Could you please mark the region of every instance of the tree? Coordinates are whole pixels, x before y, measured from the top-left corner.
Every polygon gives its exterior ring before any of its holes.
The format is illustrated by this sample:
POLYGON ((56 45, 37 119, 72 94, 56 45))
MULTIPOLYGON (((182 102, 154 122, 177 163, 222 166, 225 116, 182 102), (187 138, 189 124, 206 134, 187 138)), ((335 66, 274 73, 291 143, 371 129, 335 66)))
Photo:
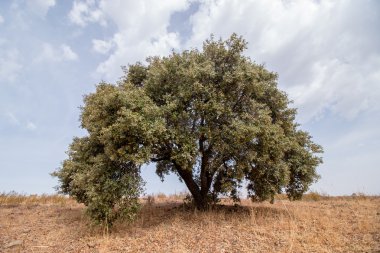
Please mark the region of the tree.
POLYGON ((55 174, 60 179, 60 190, 73 196, 91 207, 99 198, 114 211, 119 202, 136 201, 140 186, 139 167, 153 161, 156 165, 156 172, 162 179, 169 173, 175 173, 186 184, 198 209, 204 209, 221 195, 227 195, 238 201, 239 188, 246 179, 248 192, 252 200, 262 201, 273 198, 275 194, 285 191, 291 200, 298 199, 318 177, 316 167, 323 161, 317 154, 322 152, 322 148, 311 141, 311 136, 306 132, 299 130, 295 120, 296 110, 289 107, 290 102, 286 94, 278 89, 276 74, 253 62, 242 54, 248 44, 234 33, 227 41, 217 40, 212 37, 204 42, 202 51, 195 49, 172 54, 166 57, 149 57, 145 65, 137 63, 124 69, 125 74, 116 85, 101 82, 97 87, 96 92, 85 97, 81 117, 82 127, 88 131, 88 136, 75 139, 69 150, 69 157, 55 174))

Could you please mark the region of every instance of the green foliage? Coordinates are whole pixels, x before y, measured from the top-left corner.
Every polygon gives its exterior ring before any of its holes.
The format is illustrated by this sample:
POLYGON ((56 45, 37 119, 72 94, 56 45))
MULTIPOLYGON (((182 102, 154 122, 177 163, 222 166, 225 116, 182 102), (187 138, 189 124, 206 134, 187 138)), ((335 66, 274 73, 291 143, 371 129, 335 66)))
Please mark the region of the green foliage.
POLYGON ((245 179, 248 183, 248 192, 252 200, 261 201, 272 198, 285 190, 291 200, 299 198, 318 177, 316 167, 323 161, 316 154, 323 152, 321 147, 313 143, 309 134, 298 129, 295 119, 296 110, 289 107, 290 102, 286 94, 277 88, 277 74, 266 70, 264 66, 256 64, 242 54, 248 44, 234 33, 227 41, 207 39, 201 51, 195 49, 172 54, 166 57, 149 57, 146 65, 139 63, 124 69, 125 75, 117 85, 102 83, 97 86, 96 92, 85 97, 81 120, 83 128, 87 129, 89 137, 75 139, 69 150, 69 157, 55 174, 61 180, 60 191, 70 194, 89 206, 89 211, 95 219, 101 220, 120 206, 126 206, 129 213, 134 210, 136 199, 140 191, 138 169, 143 163, 156 162, 156 172, 162 179, 170 172, 176 173, 187 185, 197 207, 204 210, 210 202, 216 202, 220 195, 227 195, 238 201, 240 187, 245 179), (104 210, 99 217, 90 210, 104 210))
POLYGON ((69 158, 64 161, 61 169, 52 174, 60 179, 60 185, 59 189, 61 193, 68 194, 87 206, 87 212, 94 221, 105 225, 111 225, 116 219, 120 218, 133 219, 139 207, 138 198, 142 190, 143 183, 139 174, 139 167, 132 163, 122 163, 118 161, 113 161, 105 154, 103 145, 92 137, 75 138, 69 149, 69 158))

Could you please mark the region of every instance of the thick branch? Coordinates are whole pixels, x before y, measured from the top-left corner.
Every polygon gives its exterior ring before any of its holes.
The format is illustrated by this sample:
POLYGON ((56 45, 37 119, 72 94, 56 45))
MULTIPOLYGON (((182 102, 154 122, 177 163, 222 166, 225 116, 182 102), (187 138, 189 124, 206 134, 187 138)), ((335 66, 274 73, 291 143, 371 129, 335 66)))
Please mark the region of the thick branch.
MULTIPOLYGON (((207 139, 203 133, 202 133, 199 139, 199 152, 201 156, 200 173, 200 191, 202 196, 206 196, 208 192, 210 183, 208 182, 209 176, 208 169, 208 165, 211 147, 210 146, 205 149, 205 143, 207 139)), ((201 119, 201 127, 203 127, 205 123, 205 121, 203 117, 201 119)))
POLYGON ((203 134, 202 134, 199 140, 199 149, 201 156, 200 175, 200 181, 201 193, 203 196, 207 187, 207 178, 206 174, 207 166, 207 162, 208 160, 207 155, 204 149, 204 144, 205 138, 203 134))
POLYGON ((172 162, 174 166, 178 173, 184 181, 186 185, 191 193, 195 200, 195 201, 199 201, 201 199, 201 195, 199 187, 196 183, 193 178, 192 171, 184 169, 173 160, 172 161, 172 162))
POLYGON ((210 168, 210 160, 212 152, 212 145, 210 145, 207 149, 203 151, 203 154, 201 160, 201 170, 200 174, 201 184, 201 194, 203 195, 207 195, 210 189, 213 179, 216 170, 212 170, 212 168, 210 168))
POLYGON ((170 158, 169 156, 162 156, 164 157, 152 158, 151 159, 152 162, 157 162, 167 160, 171 159, 170 158))

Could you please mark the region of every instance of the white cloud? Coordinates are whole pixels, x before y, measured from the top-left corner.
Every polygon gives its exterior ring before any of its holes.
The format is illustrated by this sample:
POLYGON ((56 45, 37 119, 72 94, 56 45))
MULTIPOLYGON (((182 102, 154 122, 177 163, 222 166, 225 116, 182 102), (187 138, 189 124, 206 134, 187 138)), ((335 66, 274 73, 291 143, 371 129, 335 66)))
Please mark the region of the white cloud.
POLYGON ((51 45, 47 43, 44 43, 42 47, 42 51, 40 55, 36 60, 36 62, 48 61, 52 62, 73 61, 77 60, 78 58, 77 54, 67 45, 63 44, 60 47, 56 48, 51 45))
POLYGON ((3 22, 4 24, 4 19, 0 14, 0 26, 3 22))
POLYGON ((138 61, 144 61, 147 56, 156 55, 162 55, 169 54, 172 49, 178 49, 180 46, 178 35, 173 33, 163 34, 159 36, 152 41, 147 38, 142 39, 139 43, 131 43, 127 38, 129 37, 124 33, 118 33, 114 35, 112 40, 115 44, 116 49, 114 53, 105 61, 99 64, 97 68, 97 72, 105 77, 105 78, 114 80, 120 76, 121 72, 120 66, 126 65, 129 63, 134 63, 138 61))
POLYGON ((9 111, 5 113, 5 116, 9 124, 17 127, 26 129, 31 130, 35 130, 37 127, 35 123, 31 121, 26 121, 26 122, 21 120, 13 113, 9 111))
POLYGON ((262 1, 254 0, 248 1, 206 0, 201 2, 199 10, 191 17, 192 35, 185 47, 201 46, 202 42, 212 33, 225 38, 234 32, 244 36, 249 42, 247 54, 253 59, 260 63, 265 62, 268 68, 279 73, 280 77, 279 83, 281 88, 285 89, 295 102, 295 106, 299 108, 299 118, 301 122, 305 122, 323 117, 325 112, 332 112, 348 119, 353 119, 363 112, 370 110, 380 110, 380 73, 380 37, 375 24, 380 22, 380 15, 370 5, 355 1, 283 1, 279 0, 271 1, 262 1))
POLYGON ((90 23, 99 23, 102 25, 106 25, 106 21, 105 21, 103 12, 99 9, 98 8, 97 4, 98 3, 93 0, 80 1, 76 0, 73 4, 73 6, 69 14, 69 18, 73 23, 83 27, 90 23))
POLYGON ((62 52, 62 60, 66 60, 70 61, 77 60, 78 58, 77 54, 75 52, 74 53, 70 47, 64 44, 63 43, 60 48, 62 52))
POLYGON ((13 113, 9 112, 8 112, 5 114, 9 122, 14 125, 20 125, 20 121, 18 119, 13 113))
POLYGON ((271 1, 249 0, 245 1, 211 0, 199 1, 199 8, 191 17, 192 33, 189 40, 182 44, 178 33, 167 32, 172 13, 186 10, 190 5, 190 1, 154 1, 144 0, 140 1, 96 0, 76 1, 74 3, 69 15, 71 21, 80 26, 85 26, 89 23, 114 23, 118 29, 111 38, 103 40, 96 39, 92 41, 94 51, 104 54, 112 52, 105 61, 98 65, 97 71, 103 78, 115 80, 121 73, 120 66, 144 60, 146 56, 168 54, 173 49, 201 47, 203 41, 212 34, 226 38, 233 32, 240 34, 249 42, 247 54, 259 63, 266 63, 268 69, 279 73, 279 84, 295 102, 295 107, 299 108, 298 120, 303 123, 325 117, 325 113, 333 113, 348 119, 353 119, 362 113, 371 110, 380 112, 380 73, 380 37, 373 24, 380 21, 380 16, 371 6, 353 1, 327 1, 275 0, 271 1))
POLYGON ((93 50, 97 52, 102 54, 106 54, 111 50, 114 45, 114 44, 112 40, 108 41, 94 39, 93 41, 92 39, 93 49, 93 50))
POLYGON ((14 81, 22 68, 22 66, 20 62, 20 55, 18 50, 17 49, 7 48, 1 48, 0 46, 0 80, 10 81, 14 81))
POLYGON ((56 2, 55 0, 28 0, 27 2, 29 9, 37 15, 41 17, 45 17, 50 8, 55 6, 56 2))
POLYGON ((33 122, 29 121, 28 121, 26 125, 26 128, 29 130, 35 130, 37 128, 35 124, 33 122))
POLYGON ((112 54, 103 62, 98 65, 97 72, 103 78, 115 80, 120 76, 121 72, 120 66, 139 61, 144 61, 147 56, 168 54, 173 49, 178 49, 180 46, 180 40, 178 34, 168 32, 167 29, 170 23, 170 18, 173 13, 178 11, 185 10, 189 5, 189 1, 185 0, 174 0, 151 1, 147 0, 135 1, 101 0, 103 1, 75 1, 69 15, 72 22, 82 27, 92 22, 96 22, 104 25, 106 21, 114 23, 117 29, 113 37, 107 40, 93 40, 93 49, 100 53, 107 53, 113 48, 112 54))
POLYGON ((369 68, 367 69, 361 69, 363 62, 351 63, 345 63, 337 59, 324 60, 315 62, 311 67, 310 83, 305 84, 303 83, 288 88, 288 91, 295 101, 295 106, 298 107, 302 115, 302 120, 307 121, 313 118, 322 117, 324 112, 330 111, 350 120, 356 118, 361 112, 378 111, 380 108, 380 90, 379 86, 380 80, 380 56, 375 56, 367 59, 365 63, 369 68))
POLYGON ((153 37, 161 33, 165 33, 170 20, 170 17, 174 12, 186 9, 189 5, 189 2, 185 0, 172 0, 152 1, 148 0, 134 1, 122 1, 112 0, 110 1, 102 0, 99 5, 101 11, 105 14, 107 18, 113 21, 117 26, 120 31, 128 32, 129 36, 135 39, 140 39, 138 38, 149 36, 153 37))

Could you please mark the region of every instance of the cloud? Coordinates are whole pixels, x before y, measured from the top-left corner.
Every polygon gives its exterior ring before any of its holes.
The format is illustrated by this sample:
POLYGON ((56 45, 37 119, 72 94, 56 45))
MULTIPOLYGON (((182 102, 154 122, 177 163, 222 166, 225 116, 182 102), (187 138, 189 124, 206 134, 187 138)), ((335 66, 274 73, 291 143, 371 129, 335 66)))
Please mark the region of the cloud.
POLYGON ((10 125, 25 129, 33 131, 33 130, 37 129, 37 127, 35 123, 31 121, 26 121, 26 122, 21 120, 13 113, 8 111, 8 112, 5 113, 5 116, 7 120, 10 125))
POLYGON ((48 43, 44 43, 42 47, 42 51, 40 55, 36 60, 36 62, 40 62, 47 61, 53 62, 74 61, 78 59, 77 55, 68 45, 62 44, 60 47, 56 48, 51 45, 48 43))
POLYGON ((18 50, 17 49, 9 48, 2 48, 0 43, 0 80, 10 81, 14 81, 17 77, 19 73, 22 68, 22 66, 20 62, 20 55, 18 50))
POLYGON ((56 3, 56 1, 54 0, 28 0, 27 3, 28 7, 32 12, 41 17, 45 17, 50 8, 54 7, 56 3))
POLYGON ((35 130, 37 128, 35 124, 33 122, 29 121, 28 121, 26 125, 26 128, 29 130, 35 130))
POLYGON ((178 33, 168 32, 168 28, 170 24, 170 18, 173 13, 184 10, 189 6, 190 2, 186 0, 172 1, 173 0, 151 1, 147 0, 135 1, 126 1, 109 0, 105 1, 75 1, 69 15, 72 22, 83 27, 92 22, 102 25, 106 22, 112 23, 116 26, 117 30, 112 37, 105 40, 93 39, 93 49, 98 52, 104 54, 108 53, 112 48, 112 52, 106 60, 98 65, 96 72, 102 76, 102 78, 116 80, 121 74, 120 66, 139 61, 144 61, 147 56, 168 54, 173 49, 178 49, 180 46, 180 39, 178 33))
POLYGON ((106 54, 111 50, 114 45, 114 44, 112 40, 108 41, 94 39, 93 41, 92 39, 93 49, 93 50, 97 52, 102 54, 106 54))
POLYGON ((368 58, 366 62, 346 63, 335 58, 317 61, 311 65, 311 74, 309 83, 305 84, 301 83, 297 85, 289 87, 288 91, 295 101, 295 106, 299 108, 305 122, 314 118, 323 117, 323 113, 330 111, 331 112, 349 120, 353 120, 363 112, 376 112, 380 110, 380 103, 378 99, 380 96, 380 89, 378 84, 380 83, 380 56, 374 56, 368 58), (367 65, 366 69, 362 69, 362 64, 367 65))
POLYGON ((98 74, 101 74, 104 78, 114 80, 120 76, 121 72, 120 66, 128 65, 126 64, 130 63, 134 63, 138 61, 143 61, 147 56, 156 55, 162 55, 169 54, 172 49, 178 49, 180 46, 179 37, 173 33, 163 34, 157 37, 150 40, 147 38, 142 39, 139 43, 131 43, 127 38, 129 37, 124 33, 116 33, 111 41, 115 44, 115 49, 114 53, 109 56, 107 60, 99 64, 96 70, 98 74))
POLYGON ((4 24, 4 19, 0 14, 0 26, 3 22, 4 24))
POLYGON ((13 113, 9 112, 8 111, 5 115, 7 118, 9 123, 11 123, 13 125, 20 125, 20 121, 18 119, 13 113))
POLYGON ((250 43, 247 53, 250 57, 260 63, 266 63, 268 68, 279 73, 280 77, 280 87, 286 90, 295 102, 295 106, 299 108, 299 118, 302 123, 324 117, 325 113, 330 112, 350 120, 355 118, 363 112, 370 110, 380 111, 380 102, 378 98, 380 94, 380 46, 380 36, 374 24, 380 23, 380 13, 369 3, 365 4, 354 1, 261 1, 255 0, 247 1, 205 0, 200 3, 199 9, 190 19, 192 26, 192 35, 185 47, 201 46, 202 41, 212 33, 225 38, 234 32, 244 36, 250 43))
POLYGON ((103 12, 99 9, 98 10, 98 5, 96 1, 92 0, 80 1, 76 0, 73 4, 72 8, 69 14, 69 18, 71 22, 80 26, 85 27, 87 24, 92 23, 98 23, 104 26, 106 25, 106 21, 105 21, 103 12))
POLYGON ((90 23, 97 23, 101 25, 107 23, 114 24, 117 29, 112 37, 101 40, 94 38, 92 42, 94 52, 109 54, 108 58, 99 64, 96 71, 102 78, 114 80, 121 75, 120 66, 144 60, 146 56, 167 54, 174 49, 201 47, 204 40, 212 34, 226 38, 235 32, 243 36, 249 42, 247 55, 259 63, 265 63, 268 69, 279 73, 279 87, 286 91, 294 102, 294 106, 299 109, 298 120, 302 123, 322 119, 328 112, 351 121, 367 111, 380 111, 380 85, 380 35, 373 24, 380 23, 380 14, 369 3, 363 4, 353 0, 321 1, 276 0, 272 1, 248 0, 247 1, 205 0, 196 2, 197 9, 190 16, 191 34, 185 42, 179 33, 168 31, 171 15, 188 10, 193 1, 147 1, 88 0, 86 1, 75 1, 69 15, 72 22, 83 27, 90 23))
POLYGON ((64 44, 60 47, 62 54, 62 60, 66 60, 70 61, 77 60, 78 58, 77 54, 75 52, 74 53, 70 47, 64 44))

